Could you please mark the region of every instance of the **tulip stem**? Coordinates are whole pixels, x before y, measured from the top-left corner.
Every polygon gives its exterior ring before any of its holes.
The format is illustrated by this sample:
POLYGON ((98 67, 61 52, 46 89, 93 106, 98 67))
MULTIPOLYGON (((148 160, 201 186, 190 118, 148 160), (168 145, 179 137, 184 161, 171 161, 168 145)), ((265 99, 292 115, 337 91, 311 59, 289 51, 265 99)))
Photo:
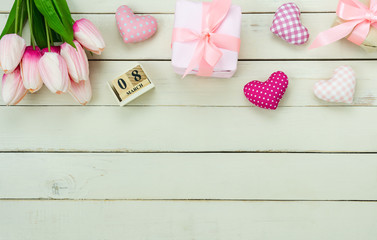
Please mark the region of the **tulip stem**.
POLYGON ((47 23, 47 22, 46 18, 45 21, 46 34, 47 38, 48 49, 49 53, 51 51, 50 36, 50 30, 47 23))
POLYGON ((54 39, 53 41, 52 31, 50 27, 49 29, 49 34, 51 45, 54 45, 54 39))
POLYGON ((19 1, 21 0, 16 0, 16 9, 15 24, 15 33, 18 34, 18 23, 19 17, 20 7, 20 3, 19 1))
POLYGON ((35 50, 35 40, 33 30, 32 15, 32 11, 30 5, 31 7, 31 0, 26 0, 27 9, 29 24, 30 29, 30 33, 31 45, 32 45, 34 50, 35 50))

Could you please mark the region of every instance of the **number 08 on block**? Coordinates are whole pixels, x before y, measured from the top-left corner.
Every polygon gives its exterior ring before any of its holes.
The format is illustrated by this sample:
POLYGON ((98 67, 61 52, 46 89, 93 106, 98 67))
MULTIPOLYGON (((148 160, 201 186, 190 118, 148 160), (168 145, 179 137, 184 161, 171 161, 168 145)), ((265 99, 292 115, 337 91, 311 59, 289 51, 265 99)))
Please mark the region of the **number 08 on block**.
POLYGON ((139 63, 138 65, 133 68, 129 70, 125 73, 113 80, 108 82, 110 88, 118 101, 120 106, 123 106, 145 93, 154 88, 154 85, 149 78, 143 68, 139 63))

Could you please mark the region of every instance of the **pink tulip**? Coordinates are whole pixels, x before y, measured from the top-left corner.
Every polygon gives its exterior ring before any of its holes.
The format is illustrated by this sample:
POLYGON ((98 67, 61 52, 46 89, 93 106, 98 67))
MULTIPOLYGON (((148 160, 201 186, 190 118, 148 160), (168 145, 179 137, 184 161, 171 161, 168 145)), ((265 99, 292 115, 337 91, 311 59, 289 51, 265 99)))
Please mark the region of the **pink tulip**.
MULTIPOLYGON (((50 48, 51 52, 53 52, 59 54, 60 54, 61 49, 60 46, 51 46, 50 48)), ((50 52, 48 48, 44 48, 41 50, 43 54, 47 52, 50 52)))
POLYGON ((38 65, 40 74, 43 82, 51 92, 59 94, 63 93, 67 91, 69 87, 70 81, 68 73, 67 65, 63 58, 58 54, 54 52, 46 52, 40 60, 38 65))
POLYGON ((24 85, 26 89, 27 89, 32 93, 37 91, 43 86, 43 82, 40 75, 39 71, 38 66, 39 61, 42 56, 42 54, 39 48, 35 46, 35 51, 32 46, 28 46, 26 49, 20 65, 21 69, 21 73, 24 85))
POLYGON ((16 34, 6 34, 8 35, 4 35, 0 41, 0 66, 6 74, 12 73, 17 67, 19 64, 24 53, 26 46, 25 40, 23 38, 16 34))
POLYGON ((71 84, 70 87, 69 92, 76 100, 78 102, 83 105, 85 105, 91 100, 92 96, 92 91, 91 87, 90 80, 85 81, 81 81, 78 83, 74 82, 76 81, 71 80, 71 84))
POLYGON ((101 34, 95 25, 90 21, 87 19, 83 18, 81 19, 76 21, 73 26, 74 36, 77 41, 85 48, 90 51, 100 56, 105 47, 105 43, 101 35, 101 34))
POLYGON ((27 89, 24 87, 22 79, 19 68, 16 68, 12 73, 4 74, 2 80, 2 96, 4 101, 6 105, 15 105, 17 104, 23 99, 27 92, 27 89))
POLYGON ((87 57, 85 51, 77 41, 73 41, 76 47, 76 49, 69 44, 68 43, 64 43, 61 47, 61 55, 67 63, 69 75, 74 82, 78 83, 83 80, 85 81, 89 80, 89 65, 87 57))

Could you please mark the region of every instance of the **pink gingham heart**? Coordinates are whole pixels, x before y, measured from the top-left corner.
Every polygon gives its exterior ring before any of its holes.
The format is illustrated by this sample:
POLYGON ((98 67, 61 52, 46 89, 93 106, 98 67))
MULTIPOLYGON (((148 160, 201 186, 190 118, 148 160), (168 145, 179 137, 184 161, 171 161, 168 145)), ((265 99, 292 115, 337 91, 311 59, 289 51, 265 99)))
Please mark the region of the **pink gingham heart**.
POLYGON ((288 76, 283 72, 279 71, 272 74, 266 82, 262 82, 255 80, 250 82, 244 86, 244 94, 249 101, 255 105, 261 108, 270 109, 274 110, 277 108, 279 103, 283 96, 288 86, 288 76))
POLYGON ((122 38, 125 43, 134 43, 143 41, 150 38, 154 35, 157 29, 157 22, 155 18, 149 15, 142 16, 136 15, 133 12, 128 6, 124 5, 119 7, 116 13, 116 19, 118 28, 122 38))
POLYGON ((294 3, 287 3, 279 7, 275 14, 272 25, 270 31, 289 43, 295 45, 299 45, 303 44, 307 42, 309 38, 309 32, 307 28, 302 25, 300 18, 301 13, 299 7, 294 3))
POLYGON ((319 98, 325 101, 331 102, 346 103, 352 103, 356 85, 356 80, 355 73, 351 67, 347 66, 339 66, 335 71, 333 77, 329 80, 322 80, 317 82, 314 86, 314 94, 319 98))

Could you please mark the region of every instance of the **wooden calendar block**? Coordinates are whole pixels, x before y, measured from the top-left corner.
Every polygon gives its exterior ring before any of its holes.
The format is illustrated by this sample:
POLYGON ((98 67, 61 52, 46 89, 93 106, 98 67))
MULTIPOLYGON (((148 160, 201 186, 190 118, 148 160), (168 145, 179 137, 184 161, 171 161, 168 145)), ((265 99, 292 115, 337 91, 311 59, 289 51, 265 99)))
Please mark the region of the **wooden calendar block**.
POLYGON ((108 83, 109 86, 120 105, 123 106, 135 99, 141 95, 154 88, 154 84, 153 84, 141 65, 139 64, 131 69, 127 71, 123 74, 108 83))

